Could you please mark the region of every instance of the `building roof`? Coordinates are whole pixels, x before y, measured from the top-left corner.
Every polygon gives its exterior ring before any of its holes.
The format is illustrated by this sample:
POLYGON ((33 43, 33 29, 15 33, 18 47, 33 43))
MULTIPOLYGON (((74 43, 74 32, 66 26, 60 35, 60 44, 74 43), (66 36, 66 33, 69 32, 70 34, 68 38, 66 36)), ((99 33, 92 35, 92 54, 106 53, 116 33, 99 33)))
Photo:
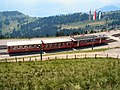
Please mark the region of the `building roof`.
POLYGON ((7 46, 14 46, 27 45, 40 44, 42 43, 41 40, 36 40, 32 41, 21 41, 11 42, 7 42, 7 46))

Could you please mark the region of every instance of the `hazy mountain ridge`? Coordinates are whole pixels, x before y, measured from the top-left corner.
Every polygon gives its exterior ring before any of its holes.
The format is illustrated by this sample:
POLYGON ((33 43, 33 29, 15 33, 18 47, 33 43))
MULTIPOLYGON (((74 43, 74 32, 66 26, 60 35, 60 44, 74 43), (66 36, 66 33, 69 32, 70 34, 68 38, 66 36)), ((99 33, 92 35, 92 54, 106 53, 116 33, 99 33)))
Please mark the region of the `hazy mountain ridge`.
POLYGON ((108 12, 113 11, 120 10, 120 8, 114 5, 107 5, 109 6, 105 6, 101 8, 100 8, 102 12, 108 12))

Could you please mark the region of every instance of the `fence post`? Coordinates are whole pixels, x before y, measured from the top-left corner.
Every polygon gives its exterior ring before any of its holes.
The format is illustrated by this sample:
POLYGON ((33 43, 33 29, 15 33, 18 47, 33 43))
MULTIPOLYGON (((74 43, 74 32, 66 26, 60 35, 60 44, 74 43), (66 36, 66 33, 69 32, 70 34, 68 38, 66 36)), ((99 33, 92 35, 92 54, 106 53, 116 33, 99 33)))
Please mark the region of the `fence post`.
POLYGON ((15 57, 16 63, 17 61, 17 57, 15 57))
POLYGON ((95 60, 97 58, 97 54, 95 54, 95 60))
POLYGON ((31 61, 31 58, 28 60, 31 61))
POLYGON ((24 63, 24 59, 23 57, 23 61, 24 63))
POLYGON ((57 57, 55 55, 55 60, 57 60, 57 57))
POLYGON ((117 55, 117 60, 119 57, 119 55, 117 55))
POLYGON ((35 56, 35 61, 37 61, 36 57, 35 56))
POLYGON ((50 59, 48 56, 48 61, 50 59))
POLYGON ((108 57, 108 53, 106 57, 107 59, 108 57))
POLYGON ((6 63, 7 62, 7 58, 5 58, 6 63))
POLYGON ((85 57, 86 59, 86 55, 85 53, 85 57))
POLYGON ((75 60, 76 58, 76 53, 75 55, 75 60))
POLYGON ((66 55, 66 59, 68 59, 68 55, 66 55))

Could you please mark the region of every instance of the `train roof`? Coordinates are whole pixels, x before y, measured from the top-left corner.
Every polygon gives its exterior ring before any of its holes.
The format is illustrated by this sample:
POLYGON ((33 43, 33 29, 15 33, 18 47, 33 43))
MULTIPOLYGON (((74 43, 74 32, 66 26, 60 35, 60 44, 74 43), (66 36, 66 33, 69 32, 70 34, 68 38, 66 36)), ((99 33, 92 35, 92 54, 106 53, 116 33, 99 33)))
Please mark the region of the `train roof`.
POLYGON ((28 41, 21 41, 11 42, 7 42, 7 46, 14 46, 27 45, 40 44, 42 44, 43 41, 44 44, 49 43, 54 43, 65 42, 76 41, 72 38, 54 38, 52 39, 40 40, 36 40, 32 41, 34 40, 28 41))
POLYGON ((42 43, 41 40, 36 40, 32 41, 21 41, 11 42, 7 42, 7 46, 14 46, 27 45, 40 44, 42 43))
POLYGON ((102 38, 107 36, 103 34, 104 35, 94 35, 82 36, 73 37, 74 39, 78 41, 83 40, 87 40, 95 38, 102 38))
POLYGON ((41 40, 44 41, 42 42, 46 44, 47 43, 54 43, 65 42, 76 41, 72 38, 55 38, 53 39, 45 40, 41 40))

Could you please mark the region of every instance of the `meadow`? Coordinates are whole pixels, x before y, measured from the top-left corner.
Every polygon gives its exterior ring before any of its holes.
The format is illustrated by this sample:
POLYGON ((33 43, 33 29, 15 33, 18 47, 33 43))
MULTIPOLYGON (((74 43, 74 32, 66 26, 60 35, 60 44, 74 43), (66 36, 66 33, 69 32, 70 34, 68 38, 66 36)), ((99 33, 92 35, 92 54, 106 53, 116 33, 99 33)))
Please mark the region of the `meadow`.
POLYGON ((74 59, 62 60, 64 59, 58 60, 41 61, 21 62, 1 62, 0 65, 0 90, 120 90, 120 59, 104 58, 96 58, 98 59, 92 58, 86 58, 82 59, 74 59))

